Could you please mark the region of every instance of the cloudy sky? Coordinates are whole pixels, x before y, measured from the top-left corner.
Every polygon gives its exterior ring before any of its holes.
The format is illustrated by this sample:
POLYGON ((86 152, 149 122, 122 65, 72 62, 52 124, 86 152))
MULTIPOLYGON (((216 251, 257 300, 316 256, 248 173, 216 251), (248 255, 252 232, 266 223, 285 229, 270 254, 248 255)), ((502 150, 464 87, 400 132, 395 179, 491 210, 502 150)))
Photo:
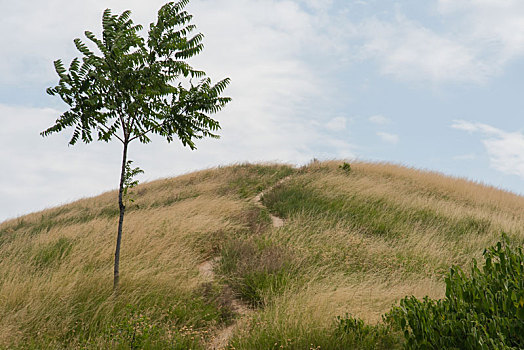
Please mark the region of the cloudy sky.
MULTIPOLYGON (((229 76, 233 81, 226 92, 234 101, 216 116, 222 125, 221 140, 201 140, 195 152, 157 138, 149 145, 131 144, 130 158, 146 172, 140 180, 146 181, 209 167, 240 162, 277 161, 300 165, 312 159, 354 159, 393 162, 467 178, 524 194, 524 27, 524 2, 520 0, 405 0, 399 1, 353 0, 192 0, 188 7, 200 32, 205 35, 205 51, 191 63, 204 71, 215 81, 229 76)), ((135 23, 150 24, 164 1, 114 0, 73 0, 21 1, 1 0, 0 48, 0 220, 100 193, 117 187, 121 153, 120 144, 94 143, 67 147, 70 131, 44 139, 39 136, 66 108, 59 98, 46 95, 45 89, 58 81, 51 62, 61 57, 67 63, 78 54, 72 42, 86 30, 100 33, 102 11, 109 6, 115 13, 131 8, 135 23)))

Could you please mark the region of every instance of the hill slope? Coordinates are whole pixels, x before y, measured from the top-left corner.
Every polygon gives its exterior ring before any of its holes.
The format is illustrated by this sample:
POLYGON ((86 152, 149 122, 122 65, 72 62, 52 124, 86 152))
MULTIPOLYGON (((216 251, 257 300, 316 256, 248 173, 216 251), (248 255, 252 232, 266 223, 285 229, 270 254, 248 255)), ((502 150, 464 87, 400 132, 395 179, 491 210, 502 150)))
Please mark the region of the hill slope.
POLYGON ((396 347, 400 341, 394 332, 381 336, 374 345, 336 333, 334 317, 349 313, 372 324, 380 321, 380 316, 405 295, 442 297, 444 289, 442 274, 452 264, 467 265, 472 257, 479 257, 485 247, 499 240, 504 230, 515 243, 524 243, 524 197, 458 179, 387 164, 353 163, 350 174, 339 168, 340 162, 324 162, 296 169, 283 165, 240 165, 209 170, 140 185, 134 191, 134 202, 129 204, 125 219, 121 263, 121 294, 116 298, 111 295, 113 251, 118 211, 114 192, 0 223, 0 347, 41 348, 205 348, 221 330, 234 325, 229 343, 237 349, 297 348, 336 348, 343 345, 362 347, 396 347), (237 299, 254 310, 240 319, 233 302, 237 299), (200 272, 198 267, 205 261, 214 261, 214 278, 200 272), (288 176, 287 180, 265 193, 260 207, 253 202, 254 196, 288 176), (283 227, 272 227, 270 213, 285 220, 283 227))

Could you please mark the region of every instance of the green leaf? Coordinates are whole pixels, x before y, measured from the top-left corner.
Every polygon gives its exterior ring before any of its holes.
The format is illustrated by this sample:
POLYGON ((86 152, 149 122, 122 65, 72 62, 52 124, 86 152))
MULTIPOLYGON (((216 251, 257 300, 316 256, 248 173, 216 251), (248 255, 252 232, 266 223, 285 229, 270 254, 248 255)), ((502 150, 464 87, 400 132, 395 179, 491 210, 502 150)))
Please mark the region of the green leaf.
POLYGON ((519 306, 517 310, 517 316, 519 320, 524 322, 524 306, 519 306))

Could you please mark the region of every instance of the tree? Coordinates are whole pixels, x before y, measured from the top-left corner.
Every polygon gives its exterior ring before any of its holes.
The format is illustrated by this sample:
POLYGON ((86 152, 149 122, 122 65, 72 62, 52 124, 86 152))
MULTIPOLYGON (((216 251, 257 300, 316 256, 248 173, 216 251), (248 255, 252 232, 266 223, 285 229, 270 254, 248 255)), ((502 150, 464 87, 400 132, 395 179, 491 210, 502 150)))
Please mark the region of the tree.
POLYGON ((203 50, 202 33, 191 35, 196 28, 191 22, 192 16, 184 10, 189 0, 166 3, 158 12, 157 23, 151 23, 146 39, 139 34, 143 27, 132 22, 129 10, 114 16, 109 8, 105 10, 102 17, 102 39, 97 38, 92 32, 86 31, 85 35, 100 52, 95 53, 80 39, 75 39, 74 44, 83 57, 73 59, 67 70, 60 59, 53 62, 59 78, 58 85, 47 89, 47 94, 59 96, 70 108, 57 119, 55 124, 40 134, 46 136, 69 128, 73 129, 69 145, 74 145, 80 140, 86 143, 92 142, 94 137, 98 140, 108 142, 113 139, 120 141, 123 146, 118 198, 119 216, 114 265, 114 292, 118 290, 120 250, 125 209, 124 197, 129 186, 137 183, 131 178, 142 170, 130 167, 127 155, 130 143, 136 140, 142 143, 149 143, 151 134, 157 134, 171 142, 177 137, 185 146, 196 149, 194 140, 206 137, 218 138, 216 131, 220 129, 219 123, 208 115, 219 112, 231 99, 220 96, 230 81, 228 77, 213 85, 204 72, 194 69, 186 61, 203 50))

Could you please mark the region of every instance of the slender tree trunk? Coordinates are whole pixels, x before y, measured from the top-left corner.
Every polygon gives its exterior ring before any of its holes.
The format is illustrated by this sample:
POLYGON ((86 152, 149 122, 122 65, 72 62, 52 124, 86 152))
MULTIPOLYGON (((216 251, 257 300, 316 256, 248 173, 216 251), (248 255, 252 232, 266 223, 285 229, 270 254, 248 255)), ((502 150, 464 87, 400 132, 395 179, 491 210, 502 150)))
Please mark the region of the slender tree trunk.
POLYGON ((118 292, 119 278, 119 269, 120 251, 122 232, 125 209, 125 206, 123 200, 124 182, 125 176, 127 157, 127 152, 128 144, 127 139, 124 143, 121 173, 118 198, 119 204, 119 218, 117 238, 115 253, 114 270, 114 278, 113 291, 115 294, 118 292))

